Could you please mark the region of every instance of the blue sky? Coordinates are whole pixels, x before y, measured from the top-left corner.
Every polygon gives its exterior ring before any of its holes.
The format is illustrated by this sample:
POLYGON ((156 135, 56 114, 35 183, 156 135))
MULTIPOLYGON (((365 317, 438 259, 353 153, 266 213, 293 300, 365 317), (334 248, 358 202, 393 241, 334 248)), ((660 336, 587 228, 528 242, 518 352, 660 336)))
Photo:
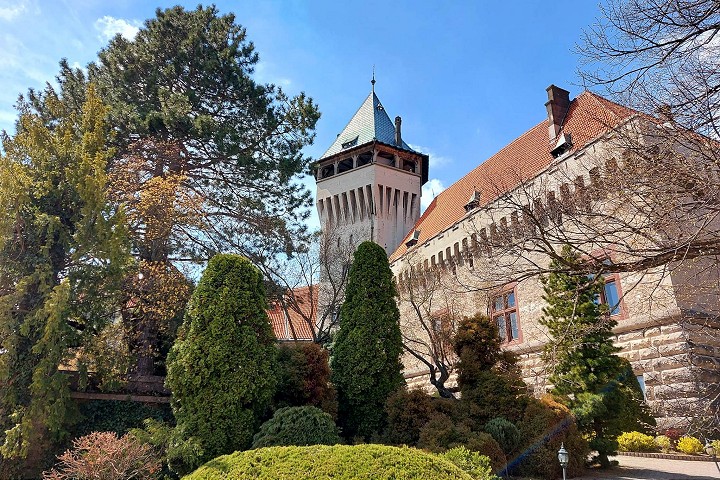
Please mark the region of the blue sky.
MULTIPOLYGON (((431 155, 431 168, 423 199, 425 204, 436 194, 545 117, 546 87, 552 83, 570 90, 572 98, 582 91, 576 72, 578 60, 572 49, 600 12, 595 2, 558 0, 548 1, 367 1, 216 1, 221 13, 235 12, 238 24, 244 25, 260 56, 255 79, 278 84, 291 94, 304 91, 316 100, 323 115, 318 124, 315 144, 305 150, 309 156, 320 157, 369 93, 373 64, 376 70, 376 91, 390 117, 403 116, 403 140, 431 155)), ((144 20, 154 16, 155 7, 168 7, 179 3, 193 9, 198 2, 149 2, 138 0, 80 0, 74 1, 0 0, 0 129, 12 130, 15 116, 13 105, 19 94, 53 80, 59 59, 66 57, 71 64, 86 65, 116 32, 131 37, 144 20)))

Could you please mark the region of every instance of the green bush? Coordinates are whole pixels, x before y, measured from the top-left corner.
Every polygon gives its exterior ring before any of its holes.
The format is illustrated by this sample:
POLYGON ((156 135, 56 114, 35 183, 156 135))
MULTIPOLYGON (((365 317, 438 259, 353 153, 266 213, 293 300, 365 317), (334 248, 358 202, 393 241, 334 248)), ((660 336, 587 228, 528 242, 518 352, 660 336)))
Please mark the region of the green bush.
POLYGON ((704 450, 704 445, 697 438, 690 436, 684 436, 678 440, 676 448, 679 451, 686 454, 692 455, 701 454, 704 450))
POLYGON ((502 449, 492 436, 484 432, 477 432, 472 430, 466 422, 455 422, 445 415, 438 415, 427 423, 421 430, 418 447, 436 453, 441 453, 453 448, 462 446, 472 451, 477 452, 490 458, 491 463, 495 471, 502 469, 505 464, 505 455, 502 449))
POLYGON ((290 343, 278 345, 278 385, 274 400, 276 408, 299 406, 315 406, 330 414, 334 419, 337 415, 337 400, 334 388, 330 383, 329 353, 316 343, 290 343))
POLYGON ((275 446, 286 446, 333 445, 341 443, 337 428, 331 416, 318 408, 310 406, 303 407, 288 407, 277 410, 271 419, 265 422, 253 439, 252 448, 257 448, 275 446))
POLYGON ((518 471, 524 476, 539 477, 545 479, 556 479, 562 477, 562 471, 557 460, 557 453, 562 443, 571 454, 567 472, 569 477, 578 476, 583 473, 585 466, 585 460, 589 451, 587 443, 579 432, 573 416, 568 408, 558 402, 551 395, 546 395, 538 399, 531 399, 525 412, 523 420, 518 425, 523 441, 522 450, 526 453, 511 463, 511 468, 518 471))
POLYGON ((620 451, 629 452, 651 452, 656 450, 657 446, 653 437, 636 431, 631 432, 626 432, 622 434, 617 438, 619 449, 620 451))
POLYGON ((662 435, 658 435, 660 436, 655 437, 654 441, 657 448, 661 450, 663 453, 667 453, 671 451, 673 442, 668 436, 662 435))
POLYGON ((421 390, 409 390, 402 389, 389 396, 385 407, 388 417, 388 424, 383 438, 384 442, 393 445, 402 445, 415 446, 419 440, 421 428, 429 421, 433 414, 433 406, 431 397, 421 390))
POLYGON ((720 454, 720 440, 714 440, 711 442, 711 446, 715 449, 716 454, 720 454))
POLYGON ((502 417, 496 417, 487 422, 484 428, 484 431, 492 436, 498 443, 506 455, 510 455, 514 451, 520 446, 521 439, 519 430, 513 423, 502 417))
MULTIPOLYGON (((338 445, 334 446, 282 447, 272 447, 236 453, 219 457, 207 463, 183 480, 275 480, 279 478, 298 480, 353 480, 363 478, 377 480, 399 479, 408 480, 473 480, 473 477, 447 459, 412 448, 365 444, 356 446, 338 445)), ((475 477, 482 480, 492 477, 475 477)))
POLYGON ((464 447, 455 447, 440 455, 449 460, 471 476, 474 479, 479 480, 493 478, 498 478, 493 475, 491 462, 489 457, 471 451, 464 447))

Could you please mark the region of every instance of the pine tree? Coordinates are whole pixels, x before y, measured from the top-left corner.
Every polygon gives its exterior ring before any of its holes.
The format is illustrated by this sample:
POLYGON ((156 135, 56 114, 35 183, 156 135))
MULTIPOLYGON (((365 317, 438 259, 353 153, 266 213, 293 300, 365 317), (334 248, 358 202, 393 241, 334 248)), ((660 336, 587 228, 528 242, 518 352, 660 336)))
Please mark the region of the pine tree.
POLYGON ((177 339, 168 356, 168 372, 166 384, 173 393, 172 406, 177 422, 175 443, 169 451, 171 466, 177 473, 184 473, 217 456, 248 448, 261 419, 270 403, 276 388, 276 353, 275 340, 266 312, 267 307, 261 273, 246 259, 237 255, 221 254, 211 259, 191 298, 186 315, 177 339))
POLYGON ((372 242, 363 242, 356 250, 349 274, 345 300, 340 313, 340 325, 332 353, 332 380, 337 390, 339 407, 338 422, 346 438, 360 437, 366 440, 383 429, 386 419, 384 406, 388 396, 404 384, 400 359, 402 351, 402 342, 399 325, 399 311, 395 301, 396 291, 386 254, 382 247, 372 242))
MULTIPOLYGON (((550 381, 554 386, 553 392, 563 398, 576 417, 580 429, 591 438, 590 447, 598 452, 598 460, 603 467, 610 465, 608 458, 617 448, 616 437, 624 431, 645 429, 643 422, 652 421, 642 400, 642 393, 627 361, 617 356, 619 348, 613 345, 613 329, 617 322, 608 314, 606 306, 599 304, 598 299, 603 284, 602 277, 562 273, 562 265, 555 259, 550 268, 555 272, 542 279, 546 304, 540 323, 546 327, 552 339, 547 345, 544 352, 545 361, 553 368, 550 381)), ((568 246, 564 246, 561 257, 570 262, 579 262, 579 256, 568 246)))
POLYGON ((64 98, 56 96, 49 88, 43 98, 44 115, 38 115, 21 99, 16 135, 3 137, 4 155, 0 154, 0 280, 0 414, 5 432, 0 452, 6 459, 47 454, 47 441, 63 439, 67 434, 67 428, 75 419, 75 406, 69 395, 68 376, 57 367, 77 357, 76 353, 96 341, 100 332, 111 323, 117 310, 119 283, 129 258, 122 212, 111 208, 106 197, 106 167, 111 156, 109 128, 105 120, 107 111, 90 84, 81 110, 68 109, 64 98))

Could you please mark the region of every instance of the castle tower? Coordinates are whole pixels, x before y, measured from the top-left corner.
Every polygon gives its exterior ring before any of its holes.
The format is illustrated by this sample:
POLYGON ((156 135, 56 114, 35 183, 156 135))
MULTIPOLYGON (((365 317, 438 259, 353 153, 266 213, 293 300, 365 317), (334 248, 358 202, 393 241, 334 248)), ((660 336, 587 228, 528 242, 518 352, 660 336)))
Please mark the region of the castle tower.
POLYGON ((401 117, 396 117, 394 125, 375 93, 374 88, 347 125, 316 163, 317 207, 325 241, 338 246, 346 245, 353 250, 363 241, 371 240, 382 246, 390 256, 419 218, 421 188, 428 178, 429 157, 412 149, 401 139, 401 117))

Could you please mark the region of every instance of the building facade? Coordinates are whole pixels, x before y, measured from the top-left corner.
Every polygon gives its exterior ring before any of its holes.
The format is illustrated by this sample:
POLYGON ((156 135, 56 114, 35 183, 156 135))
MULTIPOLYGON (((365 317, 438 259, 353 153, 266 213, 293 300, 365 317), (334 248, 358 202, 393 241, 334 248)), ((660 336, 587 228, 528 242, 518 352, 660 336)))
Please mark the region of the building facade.
MULTIPOLYGON (((586 91, 571 101, 567 91, 550 85, 546 105, 547 117, 437 196, 421 216, 419 208, 421 187, 428 177, 428 157, 411 149, 402 139, 399 116, 393 125, 373 91, 316 166, 318 209, 324 231, 337 237, 338 247, 372 240, 386 248, 399 289, 403 336, 411 351, 404 360, 408 383, 427 384, 429 366, 445 365, 452 386, 452 353, 447 342, 459 318, 482 312, 496 321, 505 347, 517 353, 526 383, 538 394, 546 391, 548 374, 539 356, 549 336, 539 323, 544 305, 538 271, 551 260, 541 250, 523 247, 543 243, 559 250, 563 242, 593 231, 591 223, 604 216, 591 213, 613 210, 615 216, 623 217, 623 210, 606 179, 629 161, 620 138, 649 121, 645 116, 586 91)), ((606 283, 599 301, 608 305, 608 315, 617 321, 615 340, 621 355, 629 360, 661 427, 683 426, 697 416, 711 416, 718 401, 716 388, 720 375, 720 340, 717 327, 717 261, 707 259, 705 265, 689 264, 669 269, 665 266, 618 273, 602 273, 606 283)), ((623 250, 611 248, 615 239, 586 238, 583 247, 597 261, 619 265, 623 260, 623 250)), ((636 236, 616 240, 637 244, 644 240, 636 236)), ((344 274, 345 265, 338 265, 335 274, 344 274)))

